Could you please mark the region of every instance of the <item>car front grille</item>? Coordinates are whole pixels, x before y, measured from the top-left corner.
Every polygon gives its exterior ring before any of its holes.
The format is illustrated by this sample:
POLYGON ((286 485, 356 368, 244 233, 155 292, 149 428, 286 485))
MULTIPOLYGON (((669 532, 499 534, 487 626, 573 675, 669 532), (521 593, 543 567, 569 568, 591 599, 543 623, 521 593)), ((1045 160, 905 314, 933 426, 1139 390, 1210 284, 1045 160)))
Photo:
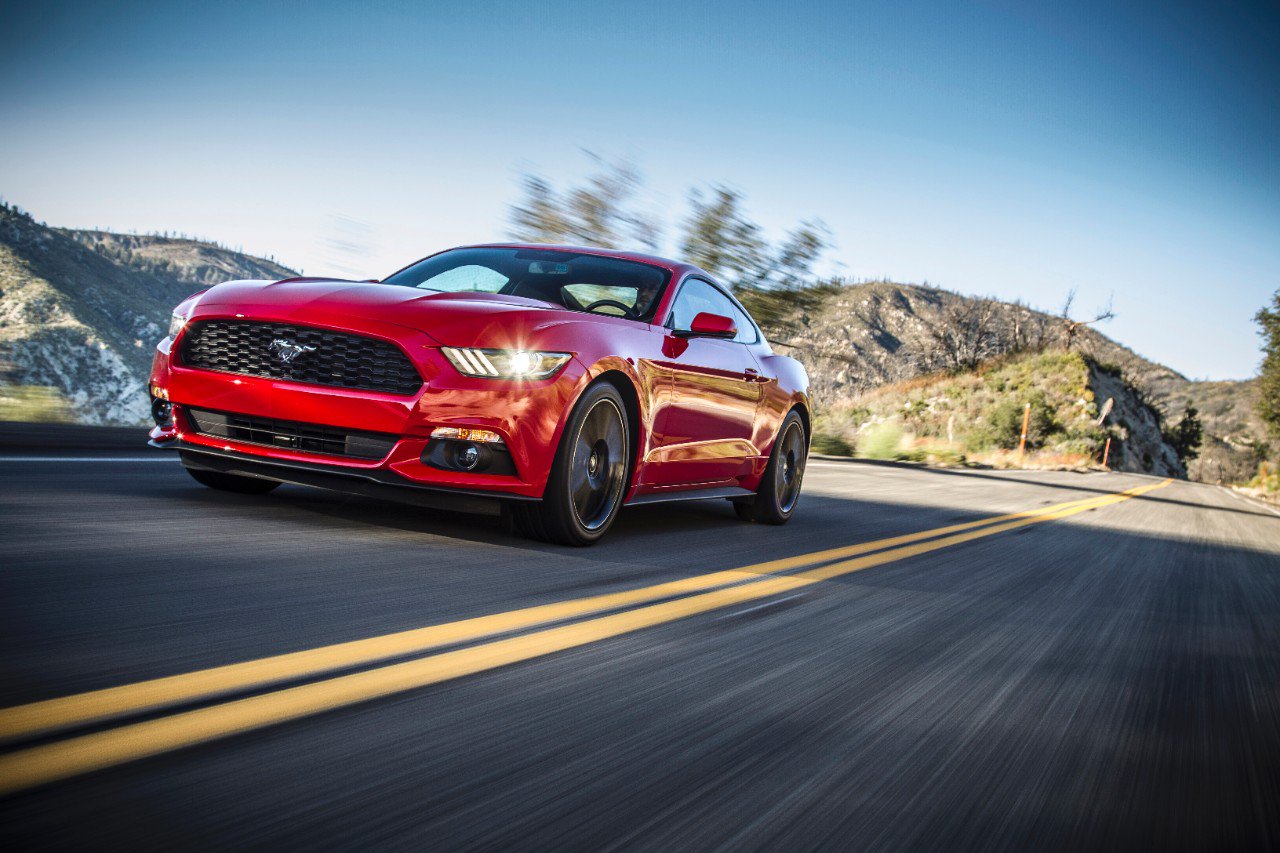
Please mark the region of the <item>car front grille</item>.
POLYGON ((396 346, 388 342, 353 334, 295 325, 244 320, 210 320, 193 322, 183 337, 179 360, 184 366, 228 373, 407 396, 417 393, 423 380, 405 354, 396 346))
POLYGON ((397 435, 349 430, 326 426, 191 408, 184 408, 185 413, 198 434, 246 443, 369 460, 383 459, 391 450, 397 441, 397 435))

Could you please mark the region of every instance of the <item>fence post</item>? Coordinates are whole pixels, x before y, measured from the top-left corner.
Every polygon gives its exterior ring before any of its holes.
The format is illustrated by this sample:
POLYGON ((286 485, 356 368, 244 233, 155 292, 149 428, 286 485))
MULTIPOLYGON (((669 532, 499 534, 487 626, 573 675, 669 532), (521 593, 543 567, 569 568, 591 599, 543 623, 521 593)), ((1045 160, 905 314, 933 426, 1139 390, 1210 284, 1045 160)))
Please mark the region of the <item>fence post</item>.
POLYGON ((1112 440, 1110 436, 1108 436, 1104 448, 1104 456, 1102 462, 1103 468, 1108 468, 1109 452, 1112 440))
POLYGON ((1019 467, 1022 467, 1029 425, 1030 403, 1025 403, 1023 421, 1020 439, 1018 462, 1019 467))

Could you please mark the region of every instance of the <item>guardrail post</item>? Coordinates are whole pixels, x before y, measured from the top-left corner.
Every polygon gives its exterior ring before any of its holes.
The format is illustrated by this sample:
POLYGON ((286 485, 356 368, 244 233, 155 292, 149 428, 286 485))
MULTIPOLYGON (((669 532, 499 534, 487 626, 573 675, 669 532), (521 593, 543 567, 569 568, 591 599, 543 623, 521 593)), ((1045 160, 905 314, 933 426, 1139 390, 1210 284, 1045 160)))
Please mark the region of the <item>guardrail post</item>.
POLYGON ((1031 405, 1028 401, 1024 408, 1024 416, 1022 426, 1019 449, 1018 466, 1022 467, 1029 424, 1029 418, 1031 405))

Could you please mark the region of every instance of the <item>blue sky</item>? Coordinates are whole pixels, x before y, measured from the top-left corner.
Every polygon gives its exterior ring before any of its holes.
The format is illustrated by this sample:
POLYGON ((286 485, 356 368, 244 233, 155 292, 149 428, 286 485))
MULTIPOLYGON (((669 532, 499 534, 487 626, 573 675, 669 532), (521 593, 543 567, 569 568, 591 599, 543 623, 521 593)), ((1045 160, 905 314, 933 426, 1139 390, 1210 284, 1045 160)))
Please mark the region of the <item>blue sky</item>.
POLYGON ((802 218, 823 218, 836 237, 828 268, 852 277, 886 276, 1057 308, 1072 287, 1085 311, 1113 299, 1118 318, 1102 329, 1138 351, 1198 379, 1252 376, 1260 354, 1251 316, 1280 285, 1280 11, 1268 3, 1086 3, 700 3, 17 4, 0 4, 0 195, 54 225, 197 233, 320 274, 377 277, 443 246, 503 238, 521 171, 534 170, 563 185, 592 167, 582 150, 635 161, 646 177, 645 205, 665 218, 670 252, 690 187, 726 182, 746 193, 749 213, 777 237, 802 218))

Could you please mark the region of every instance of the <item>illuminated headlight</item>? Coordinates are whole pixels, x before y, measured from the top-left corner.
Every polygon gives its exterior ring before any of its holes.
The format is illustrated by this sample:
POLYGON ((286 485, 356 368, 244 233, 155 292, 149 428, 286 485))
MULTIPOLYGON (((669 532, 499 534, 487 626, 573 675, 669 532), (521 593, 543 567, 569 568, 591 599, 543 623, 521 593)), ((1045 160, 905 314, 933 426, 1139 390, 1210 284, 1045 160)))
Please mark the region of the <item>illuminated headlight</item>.
POLYGON ((556 373, 571 357, 570 353, 443 347, 442 351, 457 370, 467 376, 515 379, 544 379, 556 373))
POLYGON ((168 337, 175 338, 185 325, 187 318, 175 313, 171 315, 168 331, 168 337))

